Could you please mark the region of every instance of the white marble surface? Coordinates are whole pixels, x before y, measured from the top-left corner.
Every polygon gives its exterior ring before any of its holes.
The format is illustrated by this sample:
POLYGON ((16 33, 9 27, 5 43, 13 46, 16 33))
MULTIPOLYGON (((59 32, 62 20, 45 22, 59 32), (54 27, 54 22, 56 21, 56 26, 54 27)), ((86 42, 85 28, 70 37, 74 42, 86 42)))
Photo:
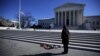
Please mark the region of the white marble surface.
POLYGON ((58 54, 61 53, 63 50, 63 48, 48 50, 46 50, 41 47, 37 44, 24 42, 18 41, 13 40, 3 39, 0 38, 0 56, 15 56, 26 55, 30 56, 28 55, 33 56, 42 56, 40 55, 47 56, 45 55, 50 56, 99 56, 100 54, 100 53, 93 52, 89 51, 79 50, 73 49, 69 49, 69 53, 67 54, 58 54))

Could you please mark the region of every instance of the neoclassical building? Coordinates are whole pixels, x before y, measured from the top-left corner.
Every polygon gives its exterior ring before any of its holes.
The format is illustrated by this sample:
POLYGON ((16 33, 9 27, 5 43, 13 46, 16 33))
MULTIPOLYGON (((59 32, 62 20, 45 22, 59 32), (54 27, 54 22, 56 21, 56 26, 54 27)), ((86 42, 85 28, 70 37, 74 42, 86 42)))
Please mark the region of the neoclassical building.
POLYGON ((77 26, 82 25, 83 21, 84 23, 83 18, 84 6, 86 5, 83 4, 71 3, 67 3, 65 4, 55 8, 54 11, 55 9, 55 25, 60 26, 60 27, 64 25, 71 26, 77 26))
POLYGON ((85 22, 84 22, 86 30, 87 29, 100 29, 100 15, 95 15, 97 16, 85 16, 84 18, 85 22))
POLYGON ((83 29, 81 28, 86 29, 94 29, 92 28, 100 29, 100 15, 94 16, 84 16, 84 10, 85 4, 73 3, 66 3, 62 5, 55 8, 54 9, 55 17, 52 19, 48 19, 44 20, 46 19, 41 20, 40 19, 38 23, 43 26, 46 27, 50 26, 53 22, 54 27, 57 28, 62 28, 63 25, 65 25, 69 27, 71 30, 71 28, 74 29, 83 29))
POLYGON ((50 18, 48 19, 44 19, 38 20, 38 24, 40 25, 44 28, 49 28, 50 26, 55 27, 51 25, 55 24, 54 23, 54 18, 50 18))

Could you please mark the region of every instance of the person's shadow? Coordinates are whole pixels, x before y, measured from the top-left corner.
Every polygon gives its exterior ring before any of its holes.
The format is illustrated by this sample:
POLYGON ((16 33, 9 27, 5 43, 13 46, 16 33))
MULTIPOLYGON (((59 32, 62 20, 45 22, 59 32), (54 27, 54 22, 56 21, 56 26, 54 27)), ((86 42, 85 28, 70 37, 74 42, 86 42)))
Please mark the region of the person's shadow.
POLYGON ((41 53, 39 54, 28 55, 19 55, 22 56, 51 56, 62 55, 62 53, 41 53))

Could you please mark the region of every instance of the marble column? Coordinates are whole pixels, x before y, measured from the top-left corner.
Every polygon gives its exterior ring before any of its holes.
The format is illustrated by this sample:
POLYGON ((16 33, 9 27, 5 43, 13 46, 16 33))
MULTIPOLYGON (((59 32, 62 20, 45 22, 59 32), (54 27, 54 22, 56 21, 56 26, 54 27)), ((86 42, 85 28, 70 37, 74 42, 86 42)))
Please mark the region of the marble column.
POLYGON ((77 18, 77 25, 80 25, 80 11, 78 9, 77 14, 78 17, 77 18))
POLYGON ((75 26, 77 26, 77 18, 78 14, 77 16, 77 10, 75 10, 75 26))
POLYGON ((75 19, 76 21, 75 15, 75 11, 73 9, 73 26, 75 26, 75 19))
POLYGON ((83 21, 83 14, 82 10, 79 10, 78 13, 78 25, 82 25, 83 21))
POLYGON ((58 27, 59 25, 59 13, 58 11, 58 17, 57 15, 58 19, 57 17, 58 27))
POLYGON ((63 26, 63 12, 61 12, 61 26, 63 26))
POLYGON ((65 25, 65 18, 66 20, 65 15, 65 11, 63 11, 63 25, 65 25))
POLYGON ((57 26, 58 24, 58 19, 57 12, 55 12, 55 18, 56 16, 55 22, 57 26))
POLYGON ((66 26, 67 16, 67 12, 65 10, 65 24, 66 26))
POLYGON ((61 12, 59 12, 59 26, 61 26, 61 12))
POLYGON ((84 10, 81 11, 82 15, 82 25, 84 21, 84 19, 83 21, 84 15, 83 14, 84 10))
POLYGON ((77 11, 77 25, 78 27, 78 23, 79 13, 77 9, 77 11))
POLYGON ((69 18, 68 17, 69 21, 69 26, 71 26, 71 20, 72 22, 71 15, 71 11, 69 11, 69 16, 68 14, 69 18))

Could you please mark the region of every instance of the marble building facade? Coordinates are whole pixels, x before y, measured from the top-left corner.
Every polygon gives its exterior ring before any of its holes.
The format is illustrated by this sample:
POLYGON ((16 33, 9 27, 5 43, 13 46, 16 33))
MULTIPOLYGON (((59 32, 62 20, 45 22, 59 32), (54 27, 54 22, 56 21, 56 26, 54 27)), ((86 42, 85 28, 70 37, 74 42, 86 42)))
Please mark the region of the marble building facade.
POLYGON ((86 5, 82 4, 70 3, 66 3, 68 4, 65 4, 55 8, 55 25, 60 26, 60 27, 64 25, 71 26, 75 26, 82 25, 83 21, 83 17, 84 7, 86 5))
POLYGON ((46 19, 41 20, 40 19, 38 23, 41 25, 45 27, 50 26, 50 24, 54 23, 53 24, 55 28, 62 28, 63 25, 65 25, 69 27, 73 27, 71 28, 77 27, 77 28, 81 26, 83 26, 81 28, 84 26, 84 30, 86 27, 88 29, 89 28, 93 29, 91 28, 96 28, 100 29, 99 24, 100 26, 100 15, 96 16, 84 16, 84 10, 85 4, 73 3, 66 3, 62 5, 55 8, 54 9, 55 17, 52 19, 48 19, 44 20, 46 19), (90 25, 90 27, 85 26, 84 25, 90 25), (85 22, 88 21, 89 21, 89 23, 85 22), (95 25, 94 23, 95 20, 95 25), (50 23, 47 23, 48 22, 50 23))

